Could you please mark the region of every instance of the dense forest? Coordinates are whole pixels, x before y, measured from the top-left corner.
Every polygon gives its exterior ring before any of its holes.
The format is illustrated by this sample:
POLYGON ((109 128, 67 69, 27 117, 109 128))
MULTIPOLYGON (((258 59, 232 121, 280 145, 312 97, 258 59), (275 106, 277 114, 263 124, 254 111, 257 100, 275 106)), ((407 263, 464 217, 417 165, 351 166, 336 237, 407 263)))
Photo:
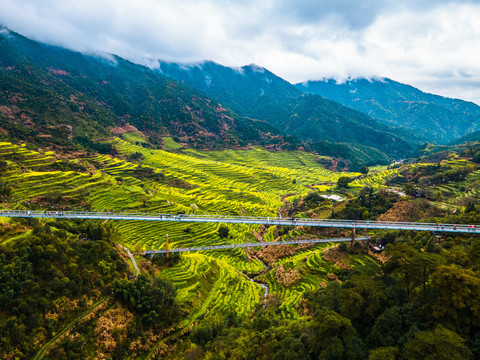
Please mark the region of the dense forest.
MULTIPOLYGON (((102 347, 113 347, 108 341, 118 342, 124 331, 133 338, 141 337, 145 331, 163 330, 180 318, 180 311, 174 300, 176 290, 162 279, 148 278, 143 275, 131 282, 125 278, 128 266, 115 247, 115 234, 111 228, 92 223, 73 223, 64 221, 43 225, 33 218, 24 225, 32 228, 32 232, 14 246, 0 245, 0 277, 2 285, 0 292, 0 308, 3 315, 0 321, 1 334, 0 345, 4 359, 33 358, 38 351, 38 345, 46 339, 54 338, 67 325, 88 317, 89 309, 106 301, 119 302, 114 311, 122 312, 129 320, 128 329, 121 330, 96 344, 94 340, 108 324, 85 322, 81 327, 81 338, 74 341, 68 341, 50 354, 48 358, 83 359, 99 352, 102 347)), ((115 358, 123 358, 127 353, 130 341, 120 342, 118 346, 113 345, 115 358)))

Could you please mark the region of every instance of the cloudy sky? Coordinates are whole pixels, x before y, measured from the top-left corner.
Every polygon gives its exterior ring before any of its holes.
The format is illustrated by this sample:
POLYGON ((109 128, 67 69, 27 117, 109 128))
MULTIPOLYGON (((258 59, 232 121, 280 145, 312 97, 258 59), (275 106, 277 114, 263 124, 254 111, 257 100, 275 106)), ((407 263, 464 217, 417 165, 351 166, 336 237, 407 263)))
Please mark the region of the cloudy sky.
POLYGON ((480 0, 458 0, 454 1, 432 0, 179 0, 0 0, 0 23, 30 38, 82 51, 103 51, 116 54, 139 63, 153 65, 155 59, 183 62, 194 62, 206 59, 230 66, 239 66, 253 63, 265 67, 290 82, 298 82, 310 79, 382 76, 413 85, 423 90, 450 97, 456 97, 480 103, 480 0))

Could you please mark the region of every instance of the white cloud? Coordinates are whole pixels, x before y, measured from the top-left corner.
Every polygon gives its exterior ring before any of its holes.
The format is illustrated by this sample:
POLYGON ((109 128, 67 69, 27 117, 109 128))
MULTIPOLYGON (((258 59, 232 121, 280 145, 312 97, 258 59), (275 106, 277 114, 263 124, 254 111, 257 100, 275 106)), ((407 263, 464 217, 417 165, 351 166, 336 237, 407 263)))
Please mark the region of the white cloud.
POLYGON ((480 46, 480 6, 478 1, 448 1, 336 0, 266 0, 261 2, 253 0, 194 0, 178 1, 156 0, 48 0, 0 0, 0 22, 12 29, 32 38, 82 51, 102 51, 114 53, 134 61, 153 66, 158 58, 169 61, 193 62, 208 59, 223 64, 233 66, 255 63, 268 69, 292 82, 329 77, 344 78, 351 76, 384 76, 416 86, 426 91, 480 102, 480 46))

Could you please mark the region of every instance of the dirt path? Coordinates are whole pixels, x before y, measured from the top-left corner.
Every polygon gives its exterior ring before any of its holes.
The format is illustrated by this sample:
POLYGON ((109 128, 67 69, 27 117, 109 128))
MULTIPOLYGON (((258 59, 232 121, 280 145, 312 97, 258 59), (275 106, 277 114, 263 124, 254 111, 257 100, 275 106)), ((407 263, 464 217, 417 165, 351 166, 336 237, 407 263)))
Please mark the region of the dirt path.
POLYGON ((122 247, 125 251, 129 257, 134 267, 134 275, 136 278, 139 274, 140 276, 140 271, 135 260, 133 255, 128 248, 127 248, 123 246, 122 247))

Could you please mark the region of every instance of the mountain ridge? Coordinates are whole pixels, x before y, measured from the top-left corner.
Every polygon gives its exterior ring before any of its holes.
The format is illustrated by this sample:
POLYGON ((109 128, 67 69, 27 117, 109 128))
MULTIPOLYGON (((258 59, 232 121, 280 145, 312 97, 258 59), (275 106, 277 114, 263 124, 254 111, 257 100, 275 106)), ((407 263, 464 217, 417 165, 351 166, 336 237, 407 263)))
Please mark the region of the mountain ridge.
POLYGON ((418 134, 427 141, 440 144, 445 144, 476 130, 480 127, 480 107, 473 103, 458 99, 449 98, 424 92, 410 85, 400 83, 387 78, 376 77, 369 79, 365 78, 351 79, 344 82, 338 82, 332 79, 327 79, 319 81, 306 81, 295 85, 298 89, 309 93, 316 94, 367 114, 384 123, 410 129, 418 134))
POLYGON ((74 138, 88 134, 102 138, 108 136, 110 127, 131 124, 147 135, 149 141, 153 146, 161 145, 163 135, 174 136, 185 145, 201 148, 239 147, 248 145, 285 144, 281 133, 269 124, 237 115, 214 102, 204 94, 190 87, 184 86, 143 66, 138 65, 113 55, 109 60, 33 41, 15 33, 3 31, 0 37, 3 55, 0 61, 2 84, 2 125, 7 134, 33 131, 54 139, 74 138), (55 136, 47 131, 50 125, 58 128, 59 124, 71 126, 69 135, 55 136), (22 121, 21 116, 30 118, 28 122, 22 121))
POLYGON ((230 68, 211 61, 192 64, 185 64, 159 61, 158 71, 165 75, 194 87, 206 93, 222 103, 227 105, 244 115, 265 120, 277 128, 284 129, 301 140, 309 142, 319 142, 326 141, 348 143, 375 148, 387 154, 391 157, 404 157, 413 152, 416 145, 421 142, 415 135, 405 130, 394 129, 371 118, 360 112, 348 108, 316 95, 306 96, 293 85, 264 68, 254 65, 247 65, 240 68, 230 68), (399 144, 395 147, 390 146, 384 141, 375 139, 392 138, 392 144, 399 144), (348 132, 341 131, 341 128, 353 129, 348 132), (301 110, 302 116, 298 116, 297 110, 301 110), (355 134, 364 134, 360 138, 355 134))
MULTIPOLYGON (((259 144, 273 150, 300 148, 301 142, 306 151, 323 150, 322 155, 354 159, 357 167, 367 164, 388 163, 392 158, 405 157, 415 149, 414 143, 399 136, 386 126, 338 104, 330 103, 318 96, 305 96, 291 84, 261 66, 249 65, 235 69, 227 68, 209 61, 188 68, 177 65, 177 72, 186 78, 180 80, 165 76, 168 67, 163 66, 156 71, 113 55, 100 57, 76 52, 56 46, 36 42, 13 32, 3 30, 0 39, 3 55, 0 60, 2 88, 0 119, 1 135, 5 140, 18 139, 45 147, 56 146, 72 149, 80 143, 95 150, 109 151, 91 140, 107 138, 113 134, 110 129, 133 128, 145 134, 145 146, 162 147, 162 136, 170 136, 183 146, 203 149, 242 148, 259 144), (320 131, 325 124, 334 127, 339 121, 345 126, 353 131, 346 133, 320 131), (227 75, 219 85, 214 71, 227 73, 239 81, 232 82, 227 75), (298 124, 294 111, 296 107, 308 115, 298 124), (386 146, 386 142, 376 144, 376 139, 390 137, 397 146, 386 146), (196 74, 203 87, 188 80, 187 72, 196 74), (350 135, 363 132, 364 137, 358 138, 350 135), (373 121, 375 126, 364 126, 373 121), (343 143, 339 147, 333 143, 343 143), (312 132, 309 127, 317 129, 312 132)), ((170 73, 174 66, 170 64, 170 73)))

